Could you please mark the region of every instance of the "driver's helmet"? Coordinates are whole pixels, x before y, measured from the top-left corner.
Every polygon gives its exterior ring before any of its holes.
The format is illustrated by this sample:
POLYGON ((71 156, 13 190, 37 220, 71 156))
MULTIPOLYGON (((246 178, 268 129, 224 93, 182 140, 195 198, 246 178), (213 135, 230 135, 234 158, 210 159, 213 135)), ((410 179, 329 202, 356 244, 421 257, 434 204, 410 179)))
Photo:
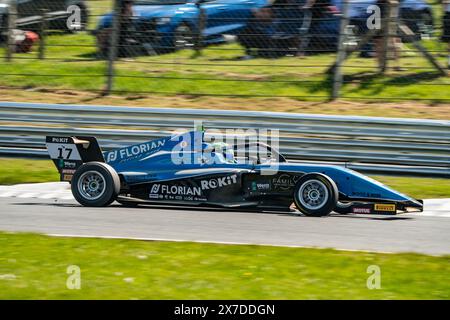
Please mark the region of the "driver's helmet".
POLYGON ((215 143, 211 143, 212 152, 223 156, 225 161, 230 162, 234 162, 234 151, 232 147, 228 144, 223 142, 213 142, 215 143))

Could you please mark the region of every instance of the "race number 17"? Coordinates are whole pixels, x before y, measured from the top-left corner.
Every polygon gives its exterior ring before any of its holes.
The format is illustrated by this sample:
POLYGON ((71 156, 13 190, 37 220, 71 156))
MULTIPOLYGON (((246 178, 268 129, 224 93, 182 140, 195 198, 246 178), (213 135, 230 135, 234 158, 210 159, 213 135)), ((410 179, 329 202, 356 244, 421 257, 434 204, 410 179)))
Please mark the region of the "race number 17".
POLYGON ((58 154, 58 159, 70 159, 70 157, 72 153, 73 149, 71 148, 66 148, 60 147, 58 148, 59 156, 58 154), (67 153, 65 158, 63 152, 66 151, 67 153))

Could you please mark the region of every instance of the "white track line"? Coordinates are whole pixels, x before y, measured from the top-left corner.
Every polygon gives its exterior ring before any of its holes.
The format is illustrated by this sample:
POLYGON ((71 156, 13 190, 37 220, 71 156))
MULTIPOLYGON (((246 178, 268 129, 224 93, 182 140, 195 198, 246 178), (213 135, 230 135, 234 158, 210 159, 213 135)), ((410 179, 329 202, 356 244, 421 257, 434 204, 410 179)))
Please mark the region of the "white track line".
MULTIPOLYGON (((288 245, 264 243, 239 242, 225 241, 211 241, 203 240, 181 239, 166 238, 148 237, 133 237, 111 236, 86 235, 72 234, 46 234, 47 236, 56 237, 83 238, 111 239, 129 240, 148 241, 173 242, 189 242, 209 244, 239 245, 253 245, 275 247, 305 248, 330 249, 330 247, 313 246, 295 245, 288 245)), ((362 252, 371 253, 394 254, 397 252, 385 251, 372 251, 372 250, 340 248, 333 248, 333 250, 342 251, 362 252)))

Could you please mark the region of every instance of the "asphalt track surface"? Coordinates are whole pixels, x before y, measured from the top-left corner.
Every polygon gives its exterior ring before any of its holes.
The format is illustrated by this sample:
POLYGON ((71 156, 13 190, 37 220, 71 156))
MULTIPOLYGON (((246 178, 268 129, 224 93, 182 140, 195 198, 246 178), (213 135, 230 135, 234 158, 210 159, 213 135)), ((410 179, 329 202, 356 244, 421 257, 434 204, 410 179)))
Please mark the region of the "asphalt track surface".
POLYGON ((91 208, 81 207, 71 198, 70 191, 58 184, 39 184, 30 189, 25 187, 0 187, 0 231, 26 231, 57 235, 179 241, 190 241, 220 243, 258 244, 282 246, 333 248, 347 250, 357 250, 381 252, 412 252, 436 255, 450 254, 450 201, 446 200, 425 201, 425 213, 406 214, 394 216, 354 215, 341 216, 333 214, 327 217, 313 218, 291 213, 263 213, 208 209, 202 208, 184 208, 164 206, 143 206, 136 208, 127 208, 117 204, 104 208, 91 208))

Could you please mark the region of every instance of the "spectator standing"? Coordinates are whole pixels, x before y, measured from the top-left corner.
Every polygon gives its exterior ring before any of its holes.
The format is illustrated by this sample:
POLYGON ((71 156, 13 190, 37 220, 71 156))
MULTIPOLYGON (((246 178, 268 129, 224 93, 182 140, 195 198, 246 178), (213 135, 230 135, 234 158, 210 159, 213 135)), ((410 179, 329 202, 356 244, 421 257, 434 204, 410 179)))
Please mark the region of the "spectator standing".
POLYGON ((132 29, 133 25, 132 21, 133 15, 133 0, 123 0, 121 9, 120 14, 120 25, 118 47, 119 45, 118 52, 118 57, 125 57, 130 56, 131 52, 130 51, 130 45, 134 44, 135 40, 134 39, 134 30, 132 29))

